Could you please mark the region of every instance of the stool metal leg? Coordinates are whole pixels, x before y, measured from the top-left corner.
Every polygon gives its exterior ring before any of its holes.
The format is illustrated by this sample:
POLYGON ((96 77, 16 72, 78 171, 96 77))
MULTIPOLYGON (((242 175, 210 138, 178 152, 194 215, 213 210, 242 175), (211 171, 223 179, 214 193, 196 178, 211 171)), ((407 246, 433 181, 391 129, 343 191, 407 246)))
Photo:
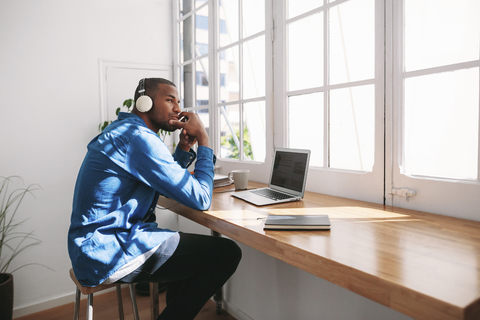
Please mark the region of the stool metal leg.
POLYGON ((75 301, 74 310, 74 320, 79 320, 79 315, 80 301, 81 293, 77 286, 76 289, 75 301))
MULTIPOLYGON (((221 288, 214 294, 213 299, 216 304, 216 312, 217 314, 221 314, 222 310, 223 296, 223 288, 221 288)), ((214 237, 221 237, 223 236, 219 233, 213 230, 211 230, 211 235, 214 237)))
POLYGON ((93 320, 93 293, 89 294, 88 293, 87 304, 87 320, 93 320))
POLYGON ((137 304, 136 303, 135 286, 133 283, 130 283, 129 286, 132 305, 133 310, 134 320, 139 320, 137 304))
POLYGON ((120 320, 124 320, 123 302, 122 298, 121 285, 116 285, 117 301, 118 302, 119 318, 120 320))
POLYGON ((159 314, 159 300, 158 295, 159 297, 158 290, 158 283, 156 282, 151 282, 150 285, 150 298, 151 320, 155 320, 159 314))

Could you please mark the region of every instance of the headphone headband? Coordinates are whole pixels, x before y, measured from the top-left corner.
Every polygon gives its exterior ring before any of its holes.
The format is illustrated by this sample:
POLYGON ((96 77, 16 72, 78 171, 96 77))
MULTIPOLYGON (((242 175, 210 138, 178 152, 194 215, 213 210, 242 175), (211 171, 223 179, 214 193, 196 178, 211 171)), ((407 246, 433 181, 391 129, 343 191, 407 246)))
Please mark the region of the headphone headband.
POLYGON ((140 86, 138 92, 139 93, 143 96, 145 92, 145 82, 146 78, 144 78, 140 80, 139 84, 140 86))

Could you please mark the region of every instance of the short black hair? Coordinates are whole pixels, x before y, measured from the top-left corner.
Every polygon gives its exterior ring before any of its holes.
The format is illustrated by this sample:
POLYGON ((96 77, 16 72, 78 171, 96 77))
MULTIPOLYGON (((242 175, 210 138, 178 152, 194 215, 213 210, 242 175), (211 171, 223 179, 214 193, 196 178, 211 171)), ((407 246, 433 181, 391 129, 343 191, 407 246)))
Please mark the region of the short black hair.
MULTIPOLYGON (((160 84, 165 84, 170 85, 176 87, 174 83, 169 80, 162 78, 145 78, 144 83, 145 95, 149 96, 154 100, 156 92, 157 92, 159 83, 160 84)), ((134 101, 135 101, 139 98, 141 94, 138 92, 140 89, 140 82, 136 89, 134 95, 134 101)))

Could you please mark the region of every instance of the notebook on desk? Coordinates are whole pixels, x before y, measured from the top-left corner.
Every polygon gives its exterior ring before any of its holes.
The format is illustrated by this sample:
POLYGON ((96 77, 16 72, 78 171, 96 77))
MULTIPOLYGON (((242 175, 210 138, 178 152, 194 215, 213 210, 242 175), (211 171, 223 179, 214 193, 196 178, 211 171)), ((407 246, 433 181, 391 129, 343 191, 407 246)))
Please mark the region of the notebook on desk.
POLYGON ((268 187, 238 192, 231 195, 258 206, 268 205, 293 201, 297 201, 303 198, 304 194, 310 156, 310 150, 282 148, 277 148, 274 155, 270 178, 268 187))
POLYGON ((269 215, 266 220, 264 227, 265 230, 330 230, 330 221, 328 215, 269 215))

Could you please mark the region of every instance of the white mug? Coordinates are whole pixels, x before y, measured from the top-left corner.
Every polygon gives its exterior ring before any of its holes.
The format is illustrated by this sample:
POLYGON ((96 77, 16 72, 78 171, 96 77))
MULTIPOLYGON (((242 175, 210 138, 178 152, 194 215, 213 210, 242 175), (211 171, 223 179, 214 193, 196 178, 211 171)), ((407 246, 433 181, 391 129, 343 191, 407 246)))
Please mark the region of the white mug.
POLYGON ((234 170, 228 174, 228 178, 234 182, 235 188, 237 190, 242 190, 247 189, 248 183, 248 178, 249 170, 247 169, 237 169, 239 170, 234 170))

